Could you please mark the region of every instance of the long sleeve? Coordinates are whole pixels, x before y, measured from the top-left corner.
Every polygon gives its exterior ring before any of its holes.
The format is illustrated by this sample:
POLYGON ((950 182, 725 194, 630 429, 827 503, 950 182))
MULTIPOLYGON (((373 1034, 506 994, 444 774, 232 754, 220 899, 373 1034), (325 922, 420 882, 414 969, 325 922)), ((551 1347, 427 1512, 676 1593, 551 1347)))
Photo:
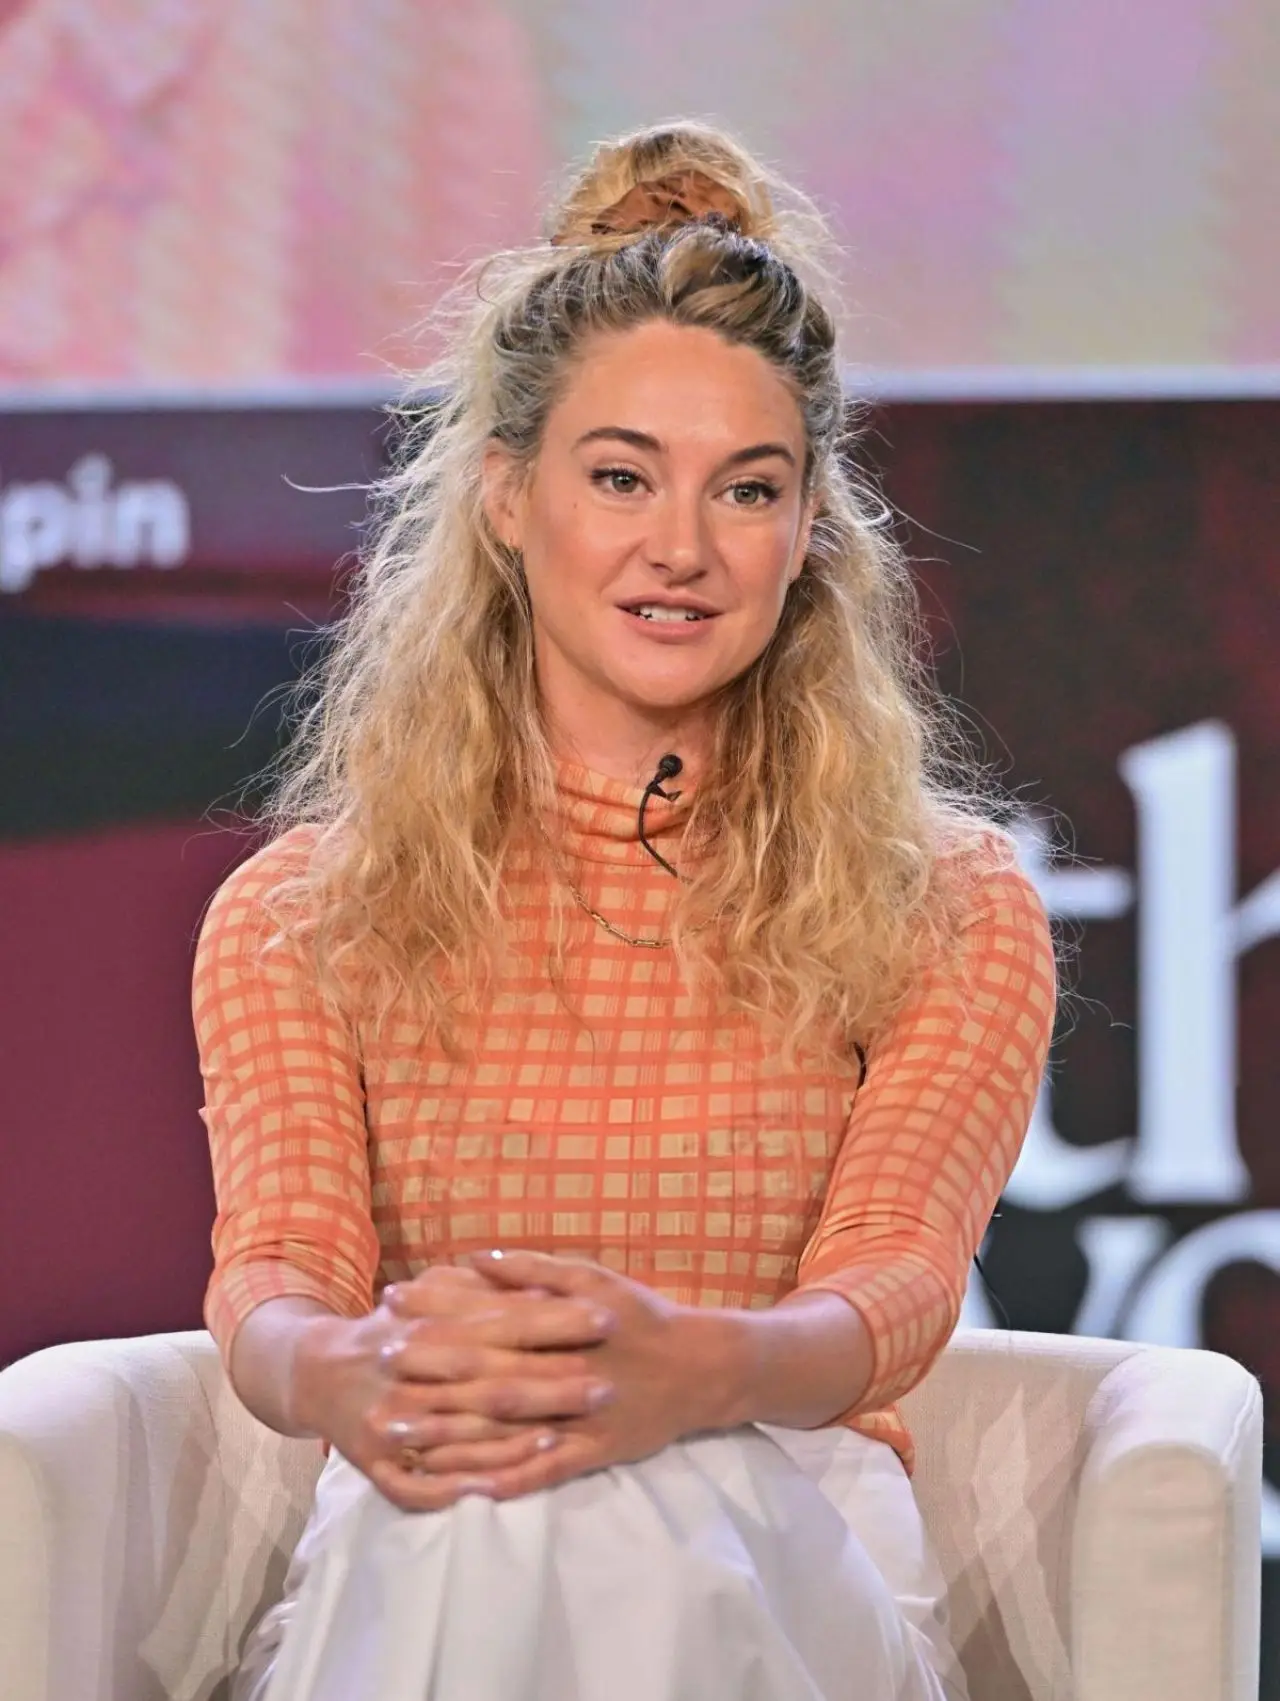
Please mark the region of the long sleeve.
POLYGON ((358 1316, 370 1309, 379 1248, 371 1216, 371 1191, 360 1064, 344 1022, 324 1007, 300 964, 286 951, 264 952, 263 894, 305 853, 306 833, 300 829, 277 841, 236 870, 217 892, 200 933, 193 982, 193 1013, 205 1090, 204 1118, 210 1143, 217 1210, 213 1236, 215 1266, 206 1298, 205 1319, 225 1358, 239 1322, 266 1299, 288 1295, 314 1297, 343 1315, 358 1316))
POLYGON ((872 1381, 852 1415, 882 1410, 915 1387, 945 1345, 960 1314, 969 1266, 1022 1146, 1051 1036, 1055 1002, 1054 958, 1046 918, 1033 887, 1016 869, 989 874, 976 889, 956 965, 930 973, 911 1000, 872 1046, 866 1076, 847 1126, 820 1220, 799 1264, 799 1288, 837 1291, 854 1305, 868 1326, 873 1352, 872 1381))

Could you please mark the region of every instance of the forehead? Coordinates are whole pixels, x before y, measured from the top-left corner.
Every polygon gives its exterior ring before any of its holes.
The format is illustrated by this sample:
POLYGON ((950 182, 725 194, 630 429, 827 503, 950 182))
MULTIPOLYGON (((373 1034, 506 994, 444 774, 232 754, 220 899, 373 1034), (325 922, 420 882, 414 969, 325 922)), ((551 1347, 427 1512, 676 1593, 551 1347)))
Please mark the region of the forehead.
POLYGON ((800 408, 783 375, 755 349, 730 342, 708 329, 654 322, 627 331, 596 335, 581 350, 562 392, 547 421, 547 438, 572 443, 581 433, 607 424, 647 432, 675 451, 682 445, 723 450, 766 439, 781 439, 803 450, 804 428, 800 408))

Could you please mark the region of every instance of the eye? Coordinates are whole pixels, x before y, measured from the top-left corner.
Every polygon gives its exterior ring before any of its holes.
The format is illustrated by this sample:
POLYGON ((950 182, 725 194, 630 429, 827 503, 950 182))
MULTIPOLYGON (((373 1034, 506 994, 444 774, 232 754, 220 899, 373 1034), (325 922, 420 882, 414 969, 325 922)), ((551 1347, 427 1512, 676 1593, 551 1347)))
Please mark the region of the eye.
POLYGON ((640 486, 642 482, 641 476, 635 470, 620 467, 604 467, 593 470, 591 476, 592 483, 612 493, 625 496, 633 494, 640 486))
POLYGON ((777 499, 780 493, 778 486, 767 480, 761 479, 739 480, 729 487, 729 491, 733 498, 731 505, 741 507, 765 506, 777 499))

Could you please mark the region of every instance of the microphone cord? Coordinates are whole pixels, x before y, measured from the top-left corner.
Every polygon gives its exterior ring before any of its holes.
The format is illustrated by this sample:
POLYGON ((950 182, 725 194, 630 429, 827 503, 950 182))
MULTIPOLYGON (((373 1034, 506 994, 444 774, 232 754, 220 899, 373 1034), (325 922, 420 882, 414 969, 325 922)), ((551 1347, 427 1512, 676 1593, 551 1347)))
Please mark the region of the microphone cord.
POLYGON ((674 753, 667 753, 660 758, 654 775, 645 788, 639 805, 637 819, 637 830, 640 843, 652 858, 674 878, 679 879, 678 871, 652 844, 645 834, 645 815, 650 799, 656 796, 668 802, 676 802, 681 795, 680 791, 667 791, 663 789, 664 782, 677 777, 683 769, 682 759, 674 753))

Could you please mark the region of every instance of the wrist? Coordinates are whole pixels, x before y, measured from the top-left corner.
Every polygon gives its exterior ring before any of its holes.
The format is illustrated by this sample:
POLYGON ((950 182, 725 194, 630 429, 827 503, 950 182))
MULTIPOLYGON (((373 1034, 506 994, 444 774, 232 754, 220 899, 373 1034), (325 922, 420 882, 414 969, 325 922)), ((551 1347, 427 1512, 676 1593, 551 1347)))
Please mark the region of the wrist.
POLYGON ((288 1345, 284 1375, 285 1402, 290 1431, 295 1436, 328 1438, 326 1431, 328 1403, 325 1393, 336 1354, 342 1351, 342 1337, 351 1335, 351 1320, 328 1313, 305 1319, 296 1328, 288 1345))
POLYGON ((679 1350, 687 1368, 688 1416, 682 1433, 731 1429, 749 1421, 750 1391, 757 1378, 760 1349, 750 1312, 729 1309, 689 1307, 682 1318, 679 1350))
POLYGON ((726 1429, 753 1423, 770 1423, 793 1428, 814 1428, 834 1421, 862 1401, 871 1382, 874 1355, 871 1340, 861 1315, 842 1295, 822 1290, 795 1293, 767 1310, 689 1310, 688 1341, 681 1349, 688 1363, 688 1396, 696 1419, 685 1428, 726 1429))

